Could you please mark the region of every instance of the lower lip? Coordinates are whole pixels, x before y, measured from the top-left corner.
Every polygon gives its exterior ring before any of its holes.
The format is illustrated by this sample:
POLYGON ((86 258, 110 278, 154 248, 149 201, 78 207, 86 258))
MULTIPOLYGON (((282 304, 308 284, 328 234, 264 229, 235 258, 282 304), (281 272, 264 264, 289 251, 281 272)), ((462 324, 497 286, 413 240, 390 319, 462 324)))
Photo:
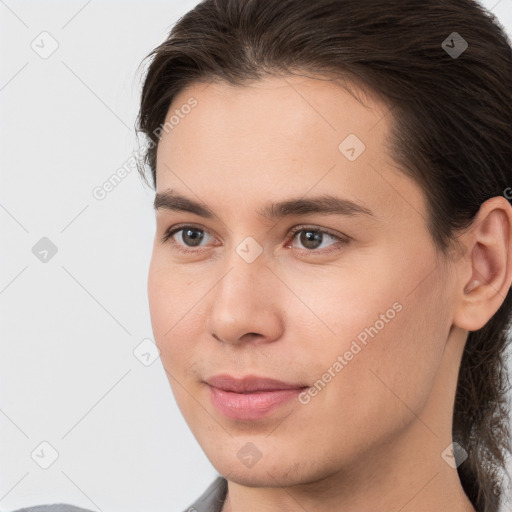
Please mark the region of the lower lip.
POLYGON ((213 404, 219 411, 230 419, 243 420, 256 420, 264 417, 271 413, 277 407, 297 397, 304 388, 298 388, 282 390, 265 391, 250 393, 240 393, 232 392, 209 386, 211 397, 213 404))

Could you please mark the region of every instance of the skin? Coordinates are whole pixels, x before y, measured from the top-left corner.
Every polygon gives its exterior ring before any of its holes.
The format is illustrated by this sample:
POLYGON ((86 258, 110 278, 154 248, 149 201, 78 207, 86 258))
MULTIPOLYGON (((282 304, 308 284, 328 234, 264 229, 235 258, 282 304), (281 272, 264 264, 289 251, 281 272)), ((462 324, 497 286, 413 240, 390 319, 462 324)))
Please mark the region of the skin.
POLYGON ((440 456, 451 443, 453 404, 459 367, 468 331, 481 328, 500 307, 512 282, 512 212, 504 197, 495 197, 483 204, 471 228, 459 236, 464 251, 451 259, 438 255, 426 226, 427 210, 422 189, 399 170, 384 145, 392 118, 385 104, 367 95, 363 104, 335 82, 297 76, 271 77, 238 88, 224 83, 194 83, 175 98, 168 115, 194 97, 199 103, 179 124, 162 136, 157 153, 157 192, 174 190, 211 208, 218 218, 210 219, 186 212, 156 210, 156 234, 149 273, 148 290, 153 331, 169 381, 182 414, 211 463, 228 481, 228 496, 222 512, 326 511, 361 512, 378 510, 391 512, 474 511, 462 488, 456 471, 440 456), (223 372, 237 377, 253 374, 312 386, 350 347, 357 335, 372 325, 397 302, 403 307, 305 406, 293 399, 265 418, 250 422, 229 420, 213 407, 204 379, 223 372), (352 200, 373 211, 373 216, 308 215, 269 220, 255 214, 266 202, 316 196, 326 193, 352 200), (345 245, 325 234, 320 249, 309 249, 300 233, 290 236, 291 228, 302 225, 350 237, 345 245), (197 252, 182 254, 170 241, 160 242, 167 228, 183 223, 206 232, 198 248, 180 231, 172 237, 177 245, 197 252), (352 163, 337 148, 351 132, 367 145, 365 151, 352 163), (255 238, 263 252, 250 264, 238 255, 235 248, 248 236, 255 238), (245 466, 236 454, 250 441, 262 455, 252 467, 245 466))

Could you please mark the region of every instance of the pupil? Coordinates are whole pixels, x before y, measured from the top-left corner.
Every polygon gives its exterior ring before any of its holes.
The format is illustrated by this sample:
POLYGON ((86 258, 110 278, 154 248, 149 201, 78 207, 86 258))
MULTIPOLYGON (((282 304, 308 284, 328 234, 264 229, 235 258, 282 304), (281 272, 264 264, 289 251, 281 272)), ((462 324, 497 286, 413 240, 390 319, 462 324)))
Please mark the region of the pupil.
POLYGON ((193 229, 186 229, 184 233, 186 237, 191 236, 192 240, 193 243, 189 245, 195 246, 199 245, 204 235, 205 234, 201 233, 198 236, 190 235, 192 233, 197 233, 201 230, 193 229))
POLYGON ((314 249, 321 245, 322 238, 322 234, 318 232, 309 230, 310 231, 304 231, 301 236, 301 243, 306 247, 310 249, 314 249), (318 242, 318 245, 314 245, 318 242))

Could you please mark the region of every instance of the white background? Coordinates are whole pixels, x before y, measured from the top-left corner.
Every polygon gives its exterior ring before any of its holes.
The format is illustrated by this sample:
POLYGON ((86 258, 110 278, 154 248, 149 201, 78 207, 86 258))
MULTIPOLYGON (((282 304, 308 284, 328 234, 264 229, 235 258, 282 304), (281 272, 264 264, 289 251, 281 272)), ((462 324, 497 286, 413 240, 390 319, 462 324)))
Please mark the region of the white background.
MULTIPOLYGON (((134 130, 140 88, 139 63, 166 35, 176 20, 195 5, 197 1, 28 1, 0 0, 0 221, 2 245, 0 271, 0 511, 7 511, 34 504, 65 502, 104 512, 124 511, 180 512, 192 503, 212 481, 217 474, 193 438, 176 405, 159 359, 146 368, 133 354, 133 349, 152 334, 147 300, 146 283, 155 225, 152 209, 153 191, 143 184, 135 169, 101 201, 91 193, 126 162, 136 148, 134 130), (46 470, 39 468, 30 455, 45 440, 58 451, 58 459, 46 470), (38 260, 31 249, 44 236, 57 247, 57 252, 46 264, 38 260), (59 46, 47 60, 40 57, 30 46, 44 30, 46 51, 55 39, 59 46)), ((512 33, 512 0, 490 0, 484 2, 512 33)))

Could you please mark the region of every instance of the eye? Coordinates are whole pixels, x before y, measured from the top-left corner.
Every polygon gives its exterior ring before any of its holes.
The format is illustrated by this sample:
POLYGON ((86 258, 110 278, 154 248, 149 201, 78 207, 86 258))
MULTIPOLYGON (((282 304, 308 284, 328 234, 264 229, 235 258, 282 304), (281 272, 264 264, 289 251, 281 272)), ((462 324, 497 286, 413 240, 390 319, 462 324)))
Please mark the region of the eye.
MULTIPOLYGON (((195 252, 194 247, 200 247, 201 242, 206 239, 204 235, 208 233, 204 230, 193 226, 183 226, 179 227, 169 228, 162 238, 162 244, 170 240, 177 249, 183 252, 195 252), (177 242, 174 238, 178 233, 182 233, 178 237, 184 245, 177 242), (192 249, 187 249, 188 247, 192 249)), ((209 237, 213 238, 212 236, 208 234, 209 237)))
MULTIPOLYGON (((326 254, 339 249, 348 243, 348 238, 335 234, 323 229, 313 227, 301 226, 296 226, 288 236, 291 241, 295 240, 299 234, 298 239, 305 249, 296 248, 299 252, 305 255, 326 254), (325 246, 324 242, 330 239, 339 242, 325 246)), ((201 243, 209 238, 216 239, 206 231, 200 228, 188 225, 170 227, 161 239, 162 244, 170 241, 177 250, 187 253, 198 253, 197 249, 205 245, 201 243)), ((285 248, 291 247, 288 243, 285 248)))
MULTIPOLYGON (((291 232, 292 241, 296 239, 298 234, 298 240, 306 249, 299 249, 300 252, 305 253, 312 253, 317 252, 323 254, 329 253, 335 250, 338 250, 340 245, 344 246, 348 243, 348 239, 344 237, 331 233, 323 229, 312 227, 298 226, 291 232), (321 245, 328 239, 334 240, 339 242, 339 244, 321 245), (333 245, 338 245, 338 247, 332 248, 333 245)), ((290 247, 290 245, 286 245, 285 247, 290 247)))

